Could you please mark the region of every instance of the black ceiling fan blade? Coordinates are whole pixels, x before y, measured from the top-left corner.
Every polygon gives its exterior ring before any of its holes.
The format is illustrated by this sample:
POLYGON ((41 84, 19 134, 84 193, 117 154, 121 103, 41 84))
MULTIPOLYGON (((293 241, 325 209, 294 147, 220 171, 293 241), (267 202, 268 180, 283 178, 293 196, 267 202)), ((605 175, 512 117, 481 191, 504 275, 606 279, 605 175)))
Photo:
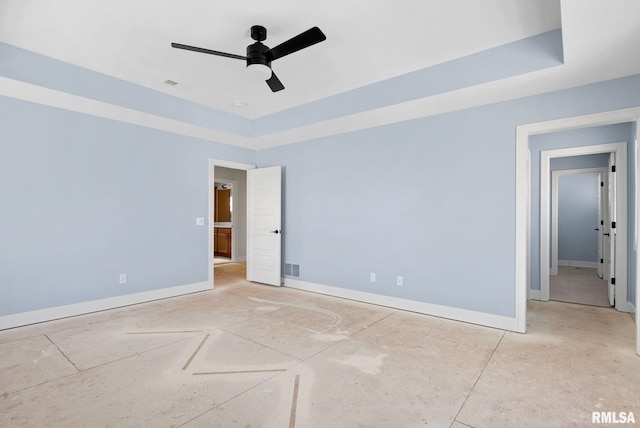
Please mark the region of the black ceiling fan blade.
POLYGON ((324 34, 318 27, 314 27, 280 44, 266 52, 265 55, 272 61, 290 54, 323 41, 327 39, 324 34))
POLYGON ((209 54, 214 55, 231 58, 235 59, 246 60, 247 58, 243 56, 217 51, 203 48, 186 45, 177 43, 171 43, 171 46, 174 48, 192 51, 209 54))
POLYGON ((273 71, 271 76, 266 82, 272 91, 272 92, 276 92, 284 89, 284 86, 275 74, 273 71))

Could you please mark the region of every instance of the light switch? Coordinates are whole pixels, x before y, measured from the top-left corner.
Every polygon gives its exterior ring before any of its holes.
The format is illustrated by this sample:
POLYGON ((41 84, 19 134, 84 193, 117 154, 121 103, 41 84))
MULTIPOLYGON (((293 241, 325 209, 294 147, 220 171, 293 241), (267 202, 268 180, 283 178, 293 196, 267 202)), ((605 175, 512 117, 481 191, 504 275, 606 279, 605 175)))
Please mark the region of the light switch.
POLYGON ((199 226, 203 226, 204 224, 204 218, 200 217, 196 218, 196 225, 199 226))

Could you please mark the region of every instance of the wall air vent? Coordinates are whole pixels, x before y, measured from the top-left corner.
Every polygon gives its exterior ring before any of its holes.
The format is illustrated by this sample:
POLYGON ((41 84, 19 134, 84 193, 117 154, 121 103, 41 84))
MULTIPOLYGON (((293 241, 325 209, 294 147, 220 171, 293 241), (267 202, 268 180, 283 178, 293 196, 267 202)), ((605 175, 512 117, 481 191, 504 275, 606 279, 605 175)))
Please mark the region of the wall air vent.
POLYGON ((284 266, 284 276, 286 276, 299 277, 300 267, 300 266, 295 264, 285 263, 284 266))

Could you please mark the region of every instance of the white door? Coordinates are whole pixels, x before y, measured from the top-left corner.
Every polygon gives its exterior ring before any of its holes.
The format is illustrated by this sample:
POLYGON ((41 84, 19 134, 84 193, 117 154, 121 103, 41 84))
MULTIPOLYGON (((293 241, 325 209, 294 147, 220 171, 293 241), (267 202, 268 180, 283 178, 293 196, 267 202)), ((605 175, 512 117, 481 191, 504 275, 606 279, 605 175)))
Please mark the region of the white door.
POLYGON ((608 282, 608 290, 609 302, 611 306, 615 306, 615 297, 616 253, 616 228, 614 227, 616 220, 616 176, 615 171, 615 152, 611 152, 609 160, 608 201, 609 220, 605 227, 608 232, 604 235, 609 238, 606 239, 609 249, 609 262, 608 271, 609 275, 608 282))
POLYGON ((247 200, 248 242, 247 267, 247 280, 277 286, 281 286, 281 166, 247 170, 247 176, 248 195, 247 200))
POLYGON ((597 226, 598 242, 598 256, 597 273, 598 277, 602 279, 604 274, 603 270, 604 246, 603 242, 604 234, 604 197, 606 193, 603 188, 604 184, 603 174, 598 174, 598 222, 597 226))

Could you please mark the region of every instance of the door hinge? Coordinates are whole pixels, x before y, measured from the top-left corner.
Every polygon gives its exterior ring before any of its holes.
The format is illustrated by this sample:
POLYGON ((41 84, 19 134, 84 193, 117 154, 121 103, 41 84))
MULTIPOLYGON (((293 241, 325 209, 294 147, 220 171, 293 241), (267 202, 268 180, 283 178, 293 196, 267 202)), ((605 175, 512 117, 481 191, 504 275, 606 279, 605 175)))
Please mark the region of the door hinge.
POLYGON ((601 263, 603 263, 603 259, 601 257, 600 262, 601 263))
POLYGON ((601 187, 604 187, 604 182, 601 182, 601 187))
POLYGON ((611 228, 615 229, 616 227, 616 222, 614 221, 613 223, 612 221, 611 228))
POLYGON ((611 171, 615 173, 616 171, 616 167, 617 166, 613 165, 612 164, 611 171))
POLYGON ((611 280, 611 284, 613 285, 617 284, 616 283, 615 277, 612 277, 611 280))
POLYGON ((600 222, 601 225, 604 225, 604 221, 602 219, 600 222))

